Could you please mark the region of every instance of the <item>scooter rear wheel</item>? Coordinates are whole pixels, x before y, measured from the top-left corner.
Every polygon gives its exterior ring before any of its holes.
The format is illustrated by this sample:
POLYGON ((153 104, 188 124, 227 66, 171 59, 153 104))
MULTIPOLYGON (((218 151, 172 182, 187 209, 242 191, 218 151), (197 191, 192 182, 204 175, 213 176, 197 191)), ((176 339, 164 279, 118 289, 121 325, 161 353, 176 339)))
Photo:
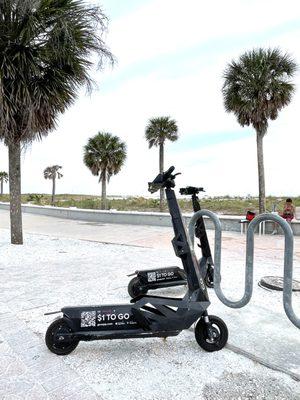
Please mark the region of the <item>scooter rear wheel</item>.
POLYGON ((209 319, 211 326, 213 335, 213 339, 209 338, 207 324, 203 318, 199 319, 196 325, 195 330, 195 337, 197 342, 201 348, 208 352, 212 352, 221 350, 226 344, 228 339, 228 330, 226 325, 224 321, 220 318, 216 316, 210 315, 209 319))
POLYGON ((128 287, 128 292, 131 297, 134 298, 147 293, 147 290, 141 288, 140 279, 137 277, 135 277, 129 282, 128 287))
POLYGON ((72 328, 68 324, 64 318, 59 318, 52 322, 48 328, 45 337, 45 341, 47 346, 49 350, 55 354, 60 355, 66 355, 71 353, 77 346, 80 341, 71 335, 64 339, 64 334, 72 334, 73 332, 72 328))

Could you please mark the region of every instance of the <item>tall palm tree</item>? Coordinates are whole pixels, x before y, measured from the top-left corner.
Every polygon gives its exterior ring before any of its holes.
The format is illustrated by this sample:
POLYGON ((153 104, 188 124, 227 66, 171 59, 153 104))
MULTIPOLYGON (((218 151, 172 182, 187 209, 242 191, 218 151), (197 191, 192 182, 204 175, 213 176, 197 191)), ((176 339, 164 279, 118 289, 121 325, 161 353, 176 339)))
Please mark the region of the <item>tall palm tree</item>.
POLYGON ((100 132, 96 135, 89 139, 87 144, 84 148, 84 163, 89 168, 93 175, 99 176, 99 182, 102 182, 102 187, 101 208, 106 210, 106 187, 112 175, 116 175, 124 164, 127 155, 126 144, 120 140, 120 138, 109 133, 105 132, 100 132))
POLYGON ((5 0, 0 2, 0 139, 8 146, 9 158, 11 241, 15 244, 23 244, 21 205, 21 165, 20 161, 21 149, 35 140, 40 139, 56 126, 58 116, 66 110, 75 100, 80 86, 85 85, 90 89, 92 81, 88 72, 92 64, 91 55, 95 53, 99 61, 99 68, 103 65, 104 60, 108 58, 112 61, 112 56, 102 40, 103 33, 106 28, 106 17, 98 6, 89 5, 85 2, 76 0, 5 0))
POLYGON ((268 120, 275 120, 278 116, 279 111, 284 107, 290 103, 295 88, 291 80, 297 68, 296 64, 288 54, 284 54, 278 49, 265 49, 259 48, 245 53, 241 56, 238 61, 232 61, 227 67, 224 73, 225 80, 222 91, 223 92, 225 108, 227 112, 233 112, 236 116, 238 121, 241 126, 247 126, 252 125, 256 132, 258 173, 259 191, 259 209, 260 213, 265 212, 265 183, 263 149, 263 140, 268 128, 268 120))
POLYGON ((64 175, 60 172, 58 171, 62 169, 62 166, 56 165, 55 165, 47 167, 44 171, 44 178, 47 179, 51 179, 52 181, 52 191, 51 204, 54 205, 55 203, 55 199, 56 183, 56 179, 61 179, 63 176, 64 175))
MULTIPOLYGON (((146 139, 149 144, 149 148, 152 148, 154 146, 159 146, 159 171, 161 174, 164 170, 164 145, 166 140, 170 140, 172 143, 178 139, 178 129, 176 121, 167 117, 159 117, 150 119, 146 127, 145 134, 146 139)), ((163 211, 164 192, 162 188, 160 191, 160 211, 163 211)))
POLYGON ((1 195, 3 195, 3 189, 4 183, 7 183, 9 178, 8 173, 4 171, 0 171, 0 177, 1 191, 1 195))

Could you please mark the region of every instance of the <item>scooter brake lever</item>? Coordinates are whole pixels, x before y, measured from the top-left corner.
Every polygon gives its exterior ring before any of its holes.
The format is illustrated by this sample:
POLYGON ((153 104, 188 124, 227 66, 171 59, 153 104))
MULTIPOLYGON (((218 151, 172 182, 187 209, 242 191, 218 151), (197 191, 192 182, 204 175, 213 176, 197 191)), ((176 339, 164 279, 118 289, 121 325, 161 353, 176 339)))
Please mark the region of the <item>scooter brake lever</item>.
POLYGON ((173 175, 171 175, 171 180, 174 180, 177 175, 181 175, 180 171, 179 173, 177 173, 173 175))
POLYGON ((44 317, 45 316, 61 313, 62 312, 60 309, 59 311, 49 312, 44 313, 44 317))
POLYGON ((126 276, 130 277, 138 274, 138 271, 135 271, 135 272, 128 275, 126 276))

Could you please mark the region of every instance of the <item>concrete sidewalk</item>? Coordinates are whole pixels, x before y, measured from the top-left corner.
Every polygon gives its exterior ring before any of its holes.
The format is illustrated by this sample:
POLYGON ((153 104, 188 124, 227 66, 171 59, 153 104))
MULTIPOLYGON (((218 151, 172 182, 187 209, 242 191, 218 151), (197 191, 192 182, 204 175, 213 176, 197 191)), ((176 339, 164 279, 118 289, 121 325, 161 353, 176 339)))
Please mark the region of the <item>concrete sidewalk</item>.
MULTIPOLYGON (((8 214, 0 210, 0 399, 7 399, 126 399, 215 399, 300 399, 300 338, 300 331, 294 327, 284 314, 280 292, 269 292, 258 287, 257 283, 263 275, 282 275, 283 263, 283 238, 279 236, 262 236, 256 238, 255 283, 253 298, 250 304, 241 310, 230 309, 221 304, 210 289, 211 305, 208 312, 225 319, 230 332, 228 348, 218 353, 208 354, 200 350, 195 343, 192 332, 186 332, 165 342, 153 339, 81 343, 76 351, 68 357, 60 358, 49 353, 44 345, 43 336, 51 317, 43 317, 44 312, 58 309, 67 304, 127 303, 127 274, 138 268, 178 265, 180 260, 174 256, 170 243, 173 234, 170 228, 117 225, 97 225, 24 214, 25 246, 9 246, 8 214), (115 243, 111 245, 85 242, 77 239, 115 243)), ((224 291, 229 297, 237 298, 242 296, 245 241, 245 236, 225 231, 223 239, 222 283, 224 291)), ((299 238, 295 239, 295 279, 300 280, 300 257, 299 238)), ((181 296, 184 291, 183 287, 164 290, 165 295, 181 296)), ((300 316, 300 294, 295 292, 293 306, 300 316)), ((208 231, 210 239, 213 244, 213 231, 208 231)))
MULTIPOLYGON (((23 213, 23 223, 26 241, 26 233, 33 233, 47 235, 51 235, 62 238, 68 238, 95 241, 97 242, 138 246, 145 247, 166 247, 170 245, 170 239, 172 235, 172 229, 168 227, 146 226, 115 224, 106 224, 63 219, 23 213)), ((9 211, 0 210, 0 228, 9 229, 9 211)))
MULTIPOLYGON (((81 209, 74 207, 65 207, 41 206, 29 204, 22 204, 22 210, 23 214, 32 214, 40 216, 47 216, 52 218, 67 219, 78 221, 83 221, 98 224, 119 224, 145 226, 173 227, 169 213, 133 211, 107 210, 85 209, 81 209)), ((245 216, 218 214, 219 218, 221 222, 223 231, 240 232, 244 229, 245 223, 241 224, 241 220, 245 220, 245 216)), ((274 230, 274 223, 269 220, 259 227, 270 235, 274 230)), ((291 227, 295 236, 300 236, 300 221, 294 219, 291 224, 291 227)), ((192 213, 181 213, 186 226, 189 223, 192 213)), ((9 203, 0 203, 0 210, 9 210, 9 203)), ((208 228, 213 229, 213 223, 208 218, 205 223, 208 228)))
MULTIPOLYGON (((48 235, 58 237, 93 241, 103 243, 118 244, 154 248, 170 248, 170 242, 174 234, 172 228, 167 227, 149 226, 143 226, 119 224, 105 224, 64 219, 50 217, 23 213, 23 225, 26 239, 26 233, 48 235)), ((283 254, 283 237, 280 235, 271 236, 268 235, 264 236, 257 236, 256 241, 256 250, 263 255, 263 251, 278 251, 279 257, 283 254)), ((223 243, 224 249, 236 248, 242 253, 244 249, 246 236, 239 233, 225 231, 223 234, 223 243)), ((4 210, 0 210, 0 228, 9 229, 9 212, 4 210)), ((300 237, 294 237, 295 249, 295 255, 300 261, 300 237)), ((208 230, 208 234, 212 243, 214 234, 213 230, 208 230)))

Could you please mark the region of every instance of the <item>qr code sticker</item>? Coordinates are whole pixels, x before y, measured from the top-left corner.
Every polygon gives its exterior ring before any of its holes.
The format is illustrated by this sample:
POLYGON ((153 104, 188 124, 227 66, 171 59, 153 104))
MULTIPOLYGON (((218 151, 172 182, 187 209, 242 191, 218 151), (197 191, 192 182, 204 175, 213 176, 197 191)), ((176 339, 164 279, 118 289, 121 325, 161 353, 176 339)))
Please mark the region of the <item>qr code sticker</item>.
POLYGON ((85 312, 81 312, 81 326, 82 328, 87 327, 95 327, 96 325, 96 311, 83 311, 85 312))
POLYGON ((148 282, 152 282, 156 281, 156 272, 148 272, 147 274, 148 282))

